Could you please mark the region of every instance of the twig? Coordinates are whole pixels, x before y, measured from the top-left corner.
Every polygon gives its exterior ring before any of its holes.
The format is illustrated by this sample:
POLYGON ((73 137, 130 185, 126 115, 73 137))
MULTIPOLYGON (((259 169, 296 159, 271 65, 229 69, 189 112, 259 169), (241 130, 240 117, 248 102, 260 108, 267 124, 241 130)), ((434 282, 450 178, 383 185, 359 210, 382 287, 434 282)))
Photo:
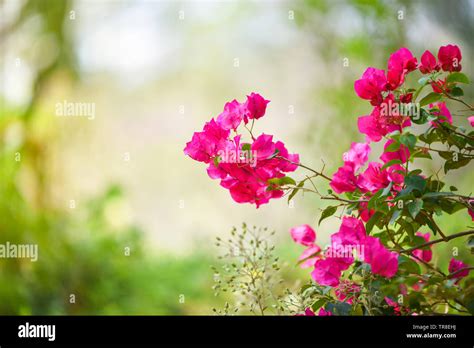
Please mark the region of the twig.
POLYGON ((319 172, 303 164, 294 162, 284 157, 280 156, 276 156, 275 158, 282 159, 290 163, 306 169, 316 174, 317 175, 322 177, 329 181, 333 180, 321 172, 319 172))
POLYGON ((457 238, 468 235, 470 235, 474 234, 474 230, 467 230, 469 231, 465 231, 457 233, 452 235, 446 236, 446 239, 441 238, 413 247, 408 249, 404 249, 398 252, 403 253, 410 253, 415 250, 429 246, 435 244, 442 242, 446 242, 451 240, 457 238))

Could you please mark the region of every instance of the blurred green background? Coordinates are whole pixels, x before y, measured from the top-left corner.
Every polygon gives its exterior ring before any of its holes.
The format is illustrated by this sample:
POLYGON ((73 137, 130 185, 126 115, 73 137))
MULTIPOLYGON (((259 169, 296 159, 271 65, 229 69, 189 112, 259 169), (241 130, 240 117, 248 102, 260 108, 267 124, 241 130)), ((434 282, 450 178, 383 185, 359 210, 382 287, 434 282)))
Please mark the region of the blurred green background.
MULTIPOLYGON (((2 0, 0 10, 0 243, 33 243, 39 246, 38 262, 21 259, 0 259, 0 314, 209 314, 226 299, 213 296, 211 265, 218 263, 212 238, 226 235, 231 227, 245 222, 277 230, 277 252, 287 263, 285 278, 290 289, 307 280, 309 274, 293 265, 302 250, 290 241, 288 228, 303 223, 316 224, 322 204, 315 196, 298 196, 290 207, 285 200, 277 200, 256 210, 253 206, 235 204, 226 190, 208 178, 204 166, 185 157, 182 150, 194 131, 200 130, 205 121, 219 114, 225 102, 235 98, 242 102, 252 90, 271 100, 265 117, 256 124, 257 132, 271 133, 300 155, 303 163, 321 169, 323 158, 329 175, 340 165, 342 153, 355 141, 364 140, 357 130, 357 117, 370 112, 370 106, 355 95, 352 84, 368 66, 384 68, 390 53, 405 45, 418 57, 427 49, 437 52, 439 46, 451 43, 461 46, 463 71, 473 77, 474 1, 354 1, 330 0, 284 1, 174 1, 2 0), (62 102, 94 103, 95 117, 59 117, 55 107, 62 102)), ((450 172, 445 179, 466 193, 472 193, 472 164, 458 172, 450 172)), ((448 234, 463 230, 471 222, 464 211, 438 221, 448 234)), ((453 246, 460 246, 461 259, 472 258, 458 242, 436 246, 435 263, 446 269, 453 246)), ((335 217, 317 228, 318 242, 324 245, 339 226, 335 217)), ((419 162, 429 172, 439 171, 440 162, 419 162)), ((473 87, 465 91, 467 99, 473 101, 473 87)), ((381 144, 372 149, 375 159, 381 144)))

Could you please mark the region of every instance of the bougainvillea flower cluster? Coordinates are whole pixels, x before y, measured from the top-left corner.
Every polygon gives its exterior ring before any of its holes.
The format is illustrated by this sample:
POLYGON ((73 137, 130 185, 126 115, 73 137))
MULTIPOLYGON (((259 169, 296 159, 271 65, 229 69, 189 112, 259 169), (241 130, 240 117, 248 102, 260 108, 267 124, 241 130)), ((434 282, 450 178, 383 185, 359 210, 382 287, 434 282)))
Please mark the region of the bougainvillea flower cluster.
MULTIPOLYGON (((390 56, 387 66, 387 71, 371 67, 367 69, 359 80, 355 81, 354 87, 357 95, 364 100, 368 100, 373 107, 370 115, 358 117, 358 130, 367 137, 365 142, 353 142, 349 150, 342 155, 343 165, 331 176, 330 187, 338 194, 354 194, 362 199, 357 206, 358 217, 344 215, 339 231, 331 235, 331 245, 323 251, 315 243, 316 235, 313 229, 307 225, 291 229, 291 235, 296 242, 307 247, 299 259, 302 267, 314 267, 311 275, 314 281, 320 285, 334 287, 337 299, 351 303, 343 289, 348 287, 356 292, 360 288, 358 284, 342 278, 342 274, 357 260, 354 253, 337 254, 336 249, 343 247, 358 247, 360 262, 370 265, 371 272, 385 278, 395 277, 399 267, 399 254, 388 249, 379 238, 367 234, 364 225, 374 214, 374 210, 368 208, 368 200, 382 189, 386 190, 385 196, 392 199, 403 189, 405 177, 409 174, 405 166, 412 154, 409 147, 386 136, 390 134, 402 133, 404 129, 412 125, 411 116, 400 112, 399 105, 413 102, 413 92, 402 88, 407 74, 418 69, 423 74, 431 74, 442 70, 448 72, 460 71, 461 52, 457 46, 449 45, 440 48, 437 59, 430 51, 423 52, 420 65, 409 49, 402 48, 390 56), (371 142, 378 142, 383 138, 387 138, 379 161, 369 161, 371 142)), ((437 118, 429 123, 435 128, 444 122, 452 124, 452 116, 445 102, 435 102, 428 105, 432 115, 437 118)), ((466 277, 469 271, 464 269, 467 265, 452 258, 449 268, 450 273, 455 272, 455 279, 466 277)), ((415 250, 411 253, 418 261, 427 263, 432 260, 431 246, 415 250)), ((444 80, 439 79, 429 82, 436 93, 443 93, 452 86, 444 80)), ((386 296, 386 302, 399 313, 403 307, 386 296)), ((429 242, 431 233, 416 232, 418 240, 429 242)), ((423 286, 417 283, 413 286, 423 286)), ((406 295, 407 290, 405 285, 404 290, 406 295)))
MULTIPOLYGON (((465 208, 474 222, 474 198, 456 193, 457 187, 446 186, 437 175, 425 175, 421 169, 409 167, 418 158, 432 159, 431 154, 435 153, 445 160, 444 171, 459 168, 468 164, 473 157, 474 133, 453 124, 453 115, 445 102, 460 101, 465 108, 455 114, 474 111, 474 107, 458 98, 464 93, 459 84, 469 84, 469 78, 461 72, 461 51, 455 44, 439 47, 437 56, 426 50, 418 60, 407 48, 401 48, 389 56, 385 70, 369 67, 354 84, 355 93, 372 106, 369 114, 358 117, 357 126, 365 140, 351 143, 350 148, 342 156, 342 165, 330 176, 300 163, 298 154, 290 154, 283 143, 264 133, 254 137, 253 124, 265 114, 269 101, 256 93, 251 93, 243 103, 233 100, 225 104, 223 112, 205 124, 203 130, 195 133, 184 149, 185 154, 196 160, 207 164, 207 173, 213 179, 220 180, 220 185, 228 190, 237 203, 253 203, 258 207, 273 198, 280 198, 287 192, 289 201, 299 192, 314 192, 323 199, 338 201, 336 205, 328 206, 323 210, 319 222, 341 210, 339 229, 330 236, 330 245, 316 244, 317 234, 309 224, 290 228, 291 239, 305 248, 297 260, 300 267, 311 269, 310 293, 320 295, 309 308, 303 300, 300 310, 307 316, 347 315, 348 306, 353 313, 374 314, 364 303, 376 284, 377 292, 383 292, 379 299, 371 298, 378 304, 377 313, 404 315, 425 314, 432 305, 430 301, 420 304, 435 279, 441 279, 437 284, 457 287, 473 268, 460 260, 452 258, 448 267, 449 275, 432 265, 434 244, 474 234, 472 230, 445 237, 433 218, 444 213, 451 214, 465 208), (298 183, 286 174, 295 170, 302 167, 312 172, 298 183), (331 188, 323 196, 312 180, 316 176, 328 180, 331 188), (421 76, 418 81, 418 88, 410 88, 407 76, 417 70, 421 76), (414 135, 415 125, 427 125, 423 134, 414 135), (251 138, 246 141, 240 131, 244 127, 251 138), (373 149, 382 148, 383 139, 383 150, 378 154, 372 153, 373 149), (420 97, 424 87, 432 91, 420 97), (438 145, 445 145, 447 149, 437 149, 438 145), (403 303, 405 297, 409 298, 408 304, 403 303), (422 267, 426 267, 427 274, 423 274, 422 267)), ((463 301, 457 301, 450 307, 463 312, 467 311, 456 307, 463 301)), ((471 112, 467 121, 474 126, 474 117, 471 112)))
POLYGON ((389 151, 389 147, 393 141, 388 139, 384 147, 385 150, 381 157, 382 162, 372 162, 368 163, 367 168, 362 172, 358 173, 357 170, 364 166, 367 161, 371 149, 369 143, 352 143, 350 150, 343 155, 344 165, 337 170, 330 183, 331 188, 337 193, 352 192, 356 190, 366 193, 372 193, 380 189, 385 187, 392 182, 394 191, 399 189, 400 185, 403 181, 403 177, 399 172, 404 170, 401 164, 406 162, 410 154, 409 149, 403 145, 398 149, 394 151, 389 151), (399 164, 383 168, 384 164, 396 159, 399 160, 399 164))
POLYGON ((318 284, 330 286, 334 287, 339 286, 342 272, 350 267, 358 256, 361 261, 370 265, 373 273, 389 278, 393 277, 397 271, 398 267, 397 258, 397 253, 389 251, 378 239, 367 235, 363 222, 356 218, 348 216, 342 218, 342 223, 338 232, 331 235, 331 245, 326 251, 325 255, 329 256, 319 258, 314 264, 315 268, 311 274, 313 278, 318 284))
POLYGON ((285 177, 285 173, 296 171, 299 161, 299 155, 289 153, 283 142, 274 140, 272 135, 262 134, 255 138, 251 133, 251 142, 244 142, 238 131, 241 125, 259 119, 265 115, 267 104, 270 102, 257 93, 251 93, 243 104, 236 100, 226 103, 223 111, 216 120, 212 119, 204 125, 203 131, 194 133, 191 141, 186 144, 184 153, 195 160, 208 164, 207 173, 213 179, 219 179, 222 187, 228 189, 235 202, 242 203, 251 203, 257 206, 267 203, 272 198, 280 198, 283 194, 283 190, 273 189, 270 180, 285 177))

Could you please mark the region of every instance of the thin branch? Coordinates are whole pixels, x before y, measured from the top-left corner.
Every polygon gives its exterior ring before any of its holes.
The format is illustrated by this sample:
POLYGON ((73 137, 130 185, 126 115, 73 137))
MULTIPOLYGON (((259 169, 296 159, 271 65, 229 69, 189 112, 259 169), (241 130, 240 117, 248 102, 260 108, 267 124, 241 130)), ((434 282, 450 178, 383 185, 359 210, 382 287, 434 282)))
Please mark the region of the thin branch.
POLYGON ((280 156, 276 156, 275 158, 281 159, 286 161, 292 164, 306 169, 314 173, 318 176, 320 176, 324 178, 329 181, 333 180, 321 172, 319 172, 303 164, 294 162, 284 157, 280 156))
POLYGON ((465 102, 461 99, 454 97, 453 97, 448 94, 443 90, 444 93, 443 94, 448 97, 448 99, 459 102, 466 106, 469 110, 474 111, 474 107, 465 102))
POLYGON ((474 266, 469 266, 471 267, 465 267, 458 270, 454 272, 447 275, 447 278, 454 278, 454 276, 466 270, 474 270, 474 266))
POLYGON ((460 232, 452 235, 446 236, 446 239, 441 238, 413 247, 408 249, 404 249, 397 252, 401 253, 410 253, 415 250, 429 246, 435 244, 442 242, 449 241, 453 239, 458 238, 460 237, 474 234, 474 230, 467 230, 469 231, 460 232))

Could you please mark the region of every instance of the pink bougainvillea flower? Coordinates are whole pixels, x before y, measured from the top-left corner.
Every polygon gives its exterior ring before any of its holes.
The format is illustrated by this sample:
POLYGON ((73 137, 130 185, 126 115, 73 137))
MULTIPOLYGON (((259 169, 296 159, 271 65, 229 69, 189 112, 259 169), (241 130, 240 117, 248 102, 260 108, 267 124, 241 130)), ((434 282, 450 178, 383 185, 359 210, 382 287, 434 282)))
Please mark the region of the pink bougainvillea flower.
POLYGON ((301 262, 300 267, 303 268, 309 268, 314 266, 317 260, 321 258, 320 251, 321 253, 321 248, 315 244, 316 234, 314 230, 308 225, 304 224, 290 229, 290 233, 293 240, 297 243, 303 245, 307 247, 300 256, 298 260, 301 262))
POLYGON ((469 265, 461 261, 454 258, 453 257, 450 261, 448 268, 450 274, 455 274, 450 277, 453 279, 457 279, 456 283, 457 283, 463 278, 469 275, 470 270, 468 269, 463 269, 469 267, 469 265))
POLYGON ((474 221, 474 199, 472 199, 468 201, 470 206, 470 208, 468 208, 468 212, 471 217, 472 221, 474 221))
POLYGON ((462 67, 460 63, 462 58, 461 51, 457 45, 447 45, 439 48, 438 54, 438 58, 440 66, 441 66, 442 70, 451 72, 456 71, 461 71, 462 67))
POLYGON ((257 155, 257 160, 259 161, 265 159, 266 159, 274 154, 276 147, 275 143, 272 141, 273 137, 272 135, 261 134, 261 135, 257 137, 251 146, 251 150, 257 155))
POLYGON ((303 252, 298 259, 301 262, 300 267, 303 268, 309 268, 314 267, 315 263, 322 257, 320 255, 321 249, 318 245, 314 244, 314 245, 310 246, 306 249, 303 252))
POLYGON ((348 280, 345 280, 341 281, 339 286, 335 289, 335 294, 337 298, 341 301, 345 301, 349 304, 353 304, 353 299, 357 297, 361 290, 361 287, 355 283, 348 280))
POLYGON ((233 129, 237 129, 247 112, 245 106, 234 99, 233 101, 226 103, 224 107, 224 111, 218 116, 217 121, 222 128, 228 130, 233 129))
POLYGON ((313 312, 311 308, 309 308, 309 307, 305 309, 304 313, 300 314, 296 314, 295 316, 316 316, 314 312, 313 312))
POLYGON ((334 174, 330 184, 334 191, 338 193, 349 192, 353 192, 357 188, 355 171, 356 171, 367 162, 370 151, 370 146, 366 143, 359 143, 353 142, 351 146, 350 150, 344 153, 343 156, 344 165, 338 169, 338 171, 334 174))
POLYGON ((377 119, 372 115, 360 116, 358 119, 358 126, 359 132, 365 134, 368 141, 379 142, 386 133, 385 129, 381 126, 377 119))
POLYGON ((381 160, 385 163, 386 163, 393 160, 399 160, 402 162, 400 163, 405 163, 408 159, 410 155, 410 152, 407 146, 401 144, 399 149, 395 151, 391 152, 387 151, 387 148, 395 141, 392 139, 390 139, 385 143, 384 148, 384 152, 380 157, 381 160))
POLYGON ((223 179, 227 176, 227 172, 225 170, 224 171, 220 165, 216 166, 216 164, 211 162, 208 167, 207 170, 208 176, 212 179, 223 179))
POLYGON ((468 116, 468 121, 473 128, 474 126, 474 115, 469 117, 468 116))
POLYGON ((393 277, 396 273, 398 269, 398 254, 390 251, 386 249, 379 239, 374 237, 369 236, 365 238, 364 253, 364 261, 372 266, 371 267, 372 273, 380 275, 384 277, 389 278, 393 277))
POLYGON ((247 98, 245 105, 247 112, 245 116, 245 123, 249 122, 248 121, 247 117, 250 119, 258 119, 265 115, 267 105, 270 101, 263 98, 260 94, 252 92, 247 98))
POLYGON ((229 131, 223 128, 212 118, 211 121, 207 122, 204 127, 202 132, 196 132, 194 133, 191 141, 187 143, 185 148, 184 153, 197 161, 209 163, 211 159, 216 156, 218 151, 226 146, 228 141, 229 131))
MULTIPOLYGON (((413 250, 413 255, 426 262, 430 262, 432 258, 432 251, 430 246, 428 250, 426 250, 418 249, 414 251, 413 250)), ((428 233, 422 234, 421 232, 417 232, 416 235, 424 238, 426 242, 428 242, 430 238, 430 233, 428 233)))
POLYGON ((411 93, 401 94, 399 97, 401 103, 411 103, 413 98, 413 93, 409 92, 411 93))
POLYGON ((418 280, 418 282, 416 282, 416 283, 412 285, 413 290, 416 291, 421 291, 425 285, 425 282, 422 280, 418 280))
POLYGON ((369 143, 361 143, 353 142, 349 151, 348 151, 343 154, 343 160, 345 164, 352 164, 355 172, 368 161, 368 157, 371 149, 369 143))
POLYGON ((401 314, 401 307, 398 302, 395 301, 388 297, 384 297, 385 300, 388 305, 393 308, 395 315, 400 316, 401 314))
POLYGON ((430 108, 436 108, 440 110, 438 111, 433 111, 432 114, 438 117, 438 119, 435 123, 435 121, 431 121, 431 124, 435 127, 437 127, 437 122, 441 123, 443 122, 447 122, 451 125, 453 121, 452 116, 448 108, 447 107, 445 102, 440 102, 438 103, 429 105, 430 108))
MULTIPOLYGON (((411 122, 409 117, 398 115, 383 115, 381 107, 375 107, 370 115, 358 117, 358 128, 360 132, 366 135, 367 141, 379 142, 382 137, 391 132, 397 130, 401 131, 405 127, 410 126, 411 122)), ((389 95, 384 102, 384 104, 388 104, 392 103, 393 95, 389 95)))
POLYGON ((353 192, 357 188, 356 181, 357 179, 355 175, 353 166, 349 164, 345 164, 344 166, 340 167, 336 173, 334 174, 330 183, 331 188, 338 194, 345 192, 353 192))
POLYGON ((232 198, 238 203, 250 203, 259 206, 266 203, 271 199, 283 196, 284 192, 276 187, 270 186, 269 179, 285 177, 285 173, 295 171, 299 164, 299 155, 289 153, 284 144, 280 141, 274 142, 272 135, 262 134, 256 138, 252 137, 252 143, 241 143, 241 135, 236 135, 233 139, 229 138, 231 129, 235 130, 241 124, 243 117, 256 119, 262 117, 269 102, 256 93, 251 93, 244 105, 234 100, 225 104, 224 110, 219 116, 216 122, 213 118, 205 125, 202 132, 195 132, 191 141, 187 143, 184 152, 195 160, 208 163, 207 172, 212 179, 221 179, 220 185, 229 190, 232 198))
POLYGON ((278 157, 271 161, 267 162, 268 166, 273 165, 279 170, 283 172, 290 172, 294 171, 298 168, 299 160, 299 154, 289 154, 289 153, 285 146, 280 140, 275 143, 275 148, 278 152, 278 157))
POLYGON ((312 277, 318 284, 328 286, 335 287, 339 285, 339 280, 341 276, 342 271, 347 270, 353 262, 353 258, 332 257, 334 258, 319 259, 315 264, 315 268, 311 274, 312 277))
POLYGON ((452 92, 451 91, 451 85, 453 84, 448 84, 446 81, 446 79, 439 79, 435 81, 430 82, 433 92, 441 94, 445 92, 448 93, 452 92))
POLYGON ((290 233, 292 238, 295 242, 305 246, 311 246, 314 244, 316 237, 316 233, 309 225, 305 224, 290 229, 290 233))
POLYGON ((366 222, 372 217, 375 212, 375 210, 373 209, 368 210, 368 202, 362 202, 360 203, 359 204, 358 209, 360 216, 361 219, 365 222, 366 222))
POLYGON ((388 61, 388 65, 387 80, 389 89, 394 90, 398 88, 404 81, 405 75, 410 72, 417 68, 417 60, 407 48, 400 48, 399 50, 391 54, 388 61))
POLYGON ((352 217, 343 217, 341 225, 338 232, 333 234, 331 237, 331 241, 333 245, 350 245, 354 246, 363 244, 366 236, 366 231, 363 223, 359 219, 352 217))
POLYGON ((359 97, 366 100, 370 100, 372 105, 379 105, 383 101, 382 92, 386 90, 387 81, 383 70, 377 69, 370 67, 364 72, 360 80, 355 81, 354 86, 356 92, 359 97))
POLYGON ((436 57, 428 50, 426 50, 421 57, 421 63, 419 67, 419 69, 422 74, 426 74, 430 73, 434 71, 439 71, 440 67, 436 60, 436 57))
POLYGON ((357 186, 364 192, 370 192, 374 193, 380 189, 388 186, 390 182, 387 169, 381 170, 382 164, 377 162, 370 162, 366 170, 358 176, 357 181, 357 186))
POLYGON ((333 316, 333 313, 330 311, 325 310, 324 308, 320 308, 319 313, 318 311, 318 316, 333 316))
POLYGON ((387 168, 388 176, 389 181, 392 182, 392 191, 394 191, 399 192, 401 189, 404 182, 404 175, 406 172, 406 170, 402 165, 398 164, 390 166, 391 167, 387 168))

